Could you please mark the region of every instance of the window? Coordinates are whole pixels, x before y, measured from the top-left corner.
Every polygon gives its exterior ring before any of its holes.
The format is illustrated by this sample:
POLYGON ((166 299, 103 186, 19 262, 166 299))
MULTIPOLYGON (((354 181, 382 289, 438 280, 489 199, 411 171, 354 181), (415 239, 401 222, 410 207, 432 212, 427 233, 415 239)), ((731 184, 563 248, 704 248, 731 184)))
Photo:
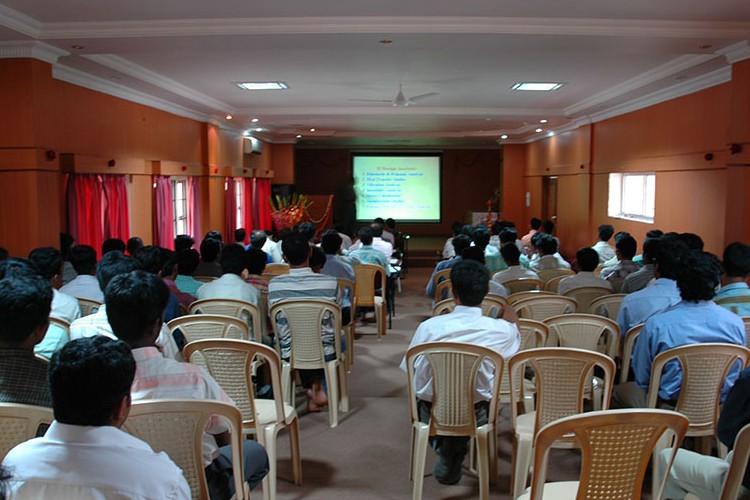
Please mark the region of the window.
POLYGON ((245 206, 244 197, 243 199, 244 191, 244 178, 235 178, 234 181, 235 185, 236 209, 236 229, 243 227, 243 214, 245 206))
POLYGON ((639 173, 635 174, 625 173, 610 173, 609 178, 609 190, 608 213, 609 217, 628 219, 651 223, 654 223, 655 207, 655 173, 639 173))
POLYGON ((174 235, 188 234, 187 219, 187 177, 171 177, 172 199, 174 223, 174 235))

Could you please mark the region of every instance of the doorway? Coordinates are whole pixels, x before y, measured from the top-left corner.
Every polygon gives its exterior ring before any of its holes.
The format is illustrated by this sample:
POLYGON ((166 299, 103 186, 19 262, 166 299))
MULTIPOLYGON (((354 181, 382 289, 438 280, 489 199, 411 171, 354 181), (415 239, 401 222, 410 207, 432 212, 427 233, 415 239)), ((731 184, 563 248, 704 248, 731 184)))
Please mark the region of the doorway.
POLYGON ((542 218, 552 220, 557 226, 557 210, 558 188, 558 178, 555 176, 543 177, 542 192, 543 201, 542 206, 542 218))

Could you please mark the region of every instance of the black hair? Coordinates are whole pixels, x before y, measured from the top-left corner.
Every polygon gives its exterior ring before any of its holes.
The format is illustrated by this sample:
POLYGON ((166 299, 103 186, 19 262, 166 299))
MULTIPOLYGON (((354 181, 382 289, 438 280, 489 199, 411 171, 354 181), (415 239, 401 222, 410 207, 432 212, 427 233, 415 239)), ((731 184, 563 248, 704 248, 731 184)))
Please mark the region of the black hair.
POLYGON ((514 227, 510 227, 506 226, 501 229, 498 236, 501 244, 512 242, 515 242, 518 238, 518 232, 514 227))
POLYGON ((542 220, 536 217, 532 217, 534 218, 531 218, 530 223, 531 228, 538 231, 542 224, 542 220))
POLYGON ((371 245, 373 240, 373 231, 371 227, 367 226, 360 228, 358 232, 358 236, 360 240, 363 245, 371 245))
POLYGON ((694 250, 698 250, 703 251, 704 243, 700 236, 697 235, 697 234, 685 232, 678 235, 678 237, 689 249, 694 250))
POLYGON ((489 273, 485 266, 476 261, 472 260, 463 259, 451 267, 450 277, 454 294, 458 297, 462 305, 473 307, 481 305, 482 301, 488 292, 489 278, 489 273))
POLYGON ((261 249, 265 244, 267 240, 267 235, 265 231, 261 230, 252 230, 250 238, 250 243, 253 248, 261 249))
POLYGON ((126 251, 127 247, 124 241, 118 238, 107 238, 102 244, 101 251, 102 249, 102 256, 112 251, 118 250, 124 253, 126 251))
POLYGON ((500 231, 504 228, 503 222, 499 220, 496 220, 492 225, 490 229, 493 236, 494 235, 499 235, 500 231))
POLYGON ((462 251, 461 255, 463 260, 473 260, 480 263, 484 265, 485 261, 484 251, 480 247, 474 246, 469 246, 462 251))
POLYGON ((743 278, 750 273, 750 246, 739 242, 733 242, 726 247, 723 253, 723 265, 724 271, 729 278, 743 278))
POLYGON ((174 273, 178 266, 177 253, 173 251, 168 249, 164 249, 164 254, 166 258, 163 265, 161 275, 163 277, 170 277, 174 273))
POLYGON ((509 242, 503 244, 500 248, 500 253, 507 265, 518 265, 520 258, 520 251, 514 242, 509 242))
POLYGON ((197 250, 190 248, 177 252, 177 258, 178 274, 188 276, 192 276, 200 262, 200 257, 197 250))
POLYGON ((195 242, 194 238, 186 234, 178 235, 174 238, 174 247, 175 251, 179 252, 183 250, 191 249, 195 242))
POLYGON ((321 246, 326 254, 337 254, 340 248, 342 243, 342 239, 338 232, 334 230, 330 229, 325 231, 322 237, 321 242, 321 246))
POLYGON ((396 227, 396 223, 395 219, 388 217, 385 221, 385 226, 389 228, 389 229, 393 229, 396 227))
POLYGON ((132 257, 126 256, 121 252, 115 251, 105 255, 100 262, 97 268, 97 278, 101 290, 104 291, 110 282, 115 276, 137 270, 141 268, 139 261, 132 257))
POLYGON ((53 247, 40 247, 32 250, 28 255, 28 259, 42 277, 49 281, 55 276, 61 274, 63 261, 61 252, 57 249, 53 247))
POLYGON ((484 227, 478 226, 474 231, 472 239, 475 245, 483 250, 484 250, 489 243, 490 239, 490 234, 488 230, 484 227))
POLYGON ((615 233, 614 237, 615 245, 621 239, 627 236, 631 236, 629 232, 625 231, 617 231, 619 232, 615 233))
POLYGON ((620 239, 616 241, 616 249, 619 251, 622 258, 627 260, 631 260, 635 256, 637 249, 637 243, 635 239, 630 234, 620 237, 620 239))
POLYGON ((373 233, 373 237, 382 237, 383 231, 383 227, 382 223, 379 223, 375 222, 371 224, 372 231, 373 233))
POLYGON ((717 286, 719 285, 722 271, 721 264, 717 256, 710 253, 697 250, 689 249, 681 255, 680 259, 681 268, 677 275, 677 285, 680 291, 681 298, 686 301, 696 301, 711 300, 715 295, 717 286))
POLYGON ((547 219, 542 222, 542 230, 546 233, 551 235, 554 232, 555 228, 555 223, 551 220, 547 219))
POLYGON ((124 342, 104 336, 99 335, 91 337, 73 340, 52 356, 49 366, 48 377, 55 420, 64 424, 83 426, 101 426, 108 425, 123 397, 130 397, 130 390, 135 374, 136 364, 130 349, 124 342))
POLYGON ((310 247, 308 241, 301 234, 293 234, 282 240, 282 252, 289 264, 295 266, 303 264, 304 262, 308 260, 310 253, 310 247))
POLYGON ((687 246, 678 237, 665 235, 660 241, 656 258, 656 262, 658 266, 658 272, 660 277, 676 280, 680 271, 681 265, 681 258, 683 254, 689 250, 687 246))
POLYGON ((552 255, 556 253, 558 249, 558 245, 557 241, 551 234, 547 233, 542 233, 539 239, 540 244, 538 245, 543 255, 552 255))
POLYGON ((3 261, 8 259, 9 255, 9 253, 7 249, 3 247, 0 247, 0 261, 3 261))
POLYGON ((599 239, 606 242, 611 238, 614 233, 614 227, 609 224, 603 224, 598 227, 598 235, 599 239))
POLYGON ((314 269, 319 269, 325 265, 327 259, 324 251, 319 247, 311 247, 311 250, 309 262, 310 267, 314 269))
POLYGON ((466 235, 461 234, 453 238, 452 243, 456 255, 461 255, 463 251, 471 245, 471 239, 466 235))
MULTIPOLYGON (((128 239, 126 247, 128 255, 133 256, 137 251, 139 249, 144 246, 143 240, 139 237, 132 237, 128 239)), ((179 236, 175 239, 175 248, 177 248, 177 239, 179 236)))
POLYGON ((313 239, 317 230, 315 224, 309 221, 305 221, 300 224, 298 228, 298 233, 309 242, 313 239))
POLYGON ((205 234, 204 239, 213 239, 218 240, 218 241, 223 243, 223 237, 221 232, 217 230, 210 230, 205 234))
POLYGON ((72 235, 68 233, 60 232, 59 234, 60 250, 63 257, 66 261, 69 257, 69 253, 70 249, 75 241, 72 235))
POLYGON ((244 243, 247 233, 245 228, 239 228, 234 231, 234 234, 235 242, 242 243, 244 243))
POLYGON ((539 248, 543 239, 546 234, 546 233, 539 231, 538 230, 531 238, 531 243, 535 248, 539 248))
POLYGON ((475 229, 471 224, 464 224, 461 229, 461 234, 464 234, 470 237, 474 237, 473 236, 475 229))
POLYGON ((149 245, 141 248, 137 251, 134 257, 140 264, 140 268, 145 271, 150 272, 154 274, 158 274, 162 271, 168 257, 167 250, 161 247, 154 245, 149 245))
POLYGON ((267 263, 267 254, 259 248, 251 247, 245 250, 245 257, 246 267, 249 274, 260 275, 263 273, 267 263))
POLYGON ((155 275, 144 271, 137 270, 114 277, 107 287, 105 293, 106 312, 109 323, 115 335, 120 339, 129 343, 141 340, 149 334, 148 330, 154 322, 162 318, 170 296, 169 289, 162 279, 155 275))
POLYGON ((646 236, 648 238, 661 238, 664 234, 664 232, 658 229, 654 229, 647 231, 646 236))
POLYGON ((661 238, 659 237, 648 237, 644 240, 643 247, 643 259, 645 264, 647 264, 655 262, 661 238))
POLYGON ((201 261, 206 262, 212 262, 217 259, 222 248, 222 241, 214 238, 205 238, 201 243, 200 248, 201 261))
POLYGON ((234 274, 240 276, 246 267, 245 258, 245 252, 243 248, 238 245, 231 244, 233 245, 226 245, 221 252, 220 262, 223 274, 234 274))
POLYGON ((464 224, 458 221, 454 221, 451 226, 452 231, 454 235, 455 236, 459 235, 461 232, 463 225, 464 224))
POLYGON ((88 245, 76 245, 71 248, 69 252, 69 260, 77 273, 77 274, 82 275, 93 274, 96 267, 96 252, 94 248, 88 245))
POLYGON ((592 247, 581 247, 576 253, 576 261, 579 271, 589 272, 593 272, 599 264, 599 255, 592 247))
POLYGON ((39 328, 47 325, 50 312, 53 293, 49 282, 36 273, 31 265, 20 259, 8 259, 0 263, 0 341, 11 343, 23 343, 39 328))

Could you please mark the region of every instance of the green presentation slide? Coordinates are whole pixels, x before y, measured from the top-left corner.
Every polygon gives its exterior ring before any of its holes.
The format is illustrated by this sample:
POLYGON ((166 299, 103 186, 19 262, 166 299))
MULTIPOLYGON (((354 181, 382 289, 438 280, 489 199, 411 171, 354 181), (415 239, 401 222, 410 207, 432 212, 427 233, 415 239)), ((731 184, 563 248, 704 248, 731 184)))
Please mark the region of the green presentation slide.
POLYGON ((357 220, 370 221, 377 217, 391 217, 399 221, 440 222, 440 156, 364 156, 353 155, 353 165, 354 187, 356 194, 357 220))

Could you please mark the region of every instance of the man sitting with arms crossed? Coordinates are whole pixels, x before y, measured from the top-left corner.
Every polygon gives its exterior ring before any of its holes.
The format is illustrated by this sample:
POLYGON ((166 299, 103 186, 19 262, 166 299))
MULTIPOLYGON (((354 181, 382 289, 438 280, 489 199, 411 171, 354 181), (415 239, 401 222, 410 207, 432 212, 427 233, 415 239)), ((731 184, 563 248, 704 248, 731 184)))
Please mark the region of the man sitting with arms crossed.
POLYGON ((118 498, 141 499, 151 498, 174 499, 190 499, 190 489, 181 471, 165 453, 155 453, 148 444, 120 429, 128 417, 131 402, 130 391, 136 368, 130 349, 124 342, 100 336, 72 341, 52 357, 49 368, 49 381, 55 420, 44 436, 18 445, 5 456, 3 466, 10 469, 12 497, 18 499, 40 499, 118 498))
MULTIPOLYGON (((503 319, 494 319, 482 315, 481 304, 488 291, 489 273, 481 263, 471 260, 463 260, 452 266, 450 278, 456 306, 453 312, 428 319, 419 325, 408 347, 428 342, 439 341, 465 342, 485 346, 497 351, 506 359, 517 351, 520 345, 520 335, 516 326, 517 316, 511 307, 504 308, 503 319)), ((457 484, 461 478, 461 466, 468 449, 468 437, 453 437, 437 436, 431 439, 431 445, 439 456, 433 468, 433 475, 441 484, 457 484)), ((431 373, 428 360, 418 359, 415 364, 415 391, 419 400, 418 405, 421 422, 428 422, 433 394, 431 373)), ((487 421, 489 390, 492 384, 491 370, 483 365, 477 377, 478 386, 475 396, 475 408, 477 425, 484 425, 487 421)), ((405 357, 400 368, 407 370, 405 357)))
MULTIPOLYGON (((216 400, 233 403, 231 399, 208 373, 196 365, 163 358, 155 343, 161 329, 164 313, 169 297, 169 288, 158 276, 142 271, 134 271, 114 277, 106 289, 107 315, 115 335, 131 347, 136 363, 136 373, 131 392, 133 400, 171 398, 186 398, 216 400)), ((219 419, 214 419, 204 438, 204 462, 206 466, 206 475, 211 499, 229 499, 234 493, 233 489, 231 453, 227 426, 219 419)), ((268 471, 268 458, 263 448, 256 441, 244 441, 244 458, 245 478, 251 489, 260 482, 268 471)))

